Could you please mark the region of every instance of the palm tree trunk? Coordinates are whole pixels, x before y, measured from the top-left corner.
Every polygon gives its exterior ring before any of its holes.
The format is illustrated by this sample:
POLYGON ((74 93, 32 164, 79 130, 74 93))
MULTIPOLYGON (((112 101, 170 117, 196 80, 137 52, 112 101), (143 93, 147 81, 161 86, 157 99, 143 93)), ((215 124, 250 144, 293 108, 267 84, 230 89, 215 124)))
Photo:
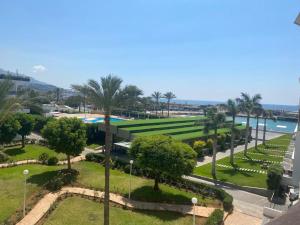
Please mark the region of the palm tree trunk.
POLYGON ((212 171, 211 171, 213 179, 216 179, 216 162, 217 146, 217 130, 215 130, 215 132, 213 140, 213 150, 212 165, 212 171))
POLYGON ((67 157, 68 169, 71 170, 71 166, 70 155, 67 155, 67 157))
POLYGON ((84 110, 84 114, 86 111, 86 97, 84 95, 84 100, 83 104, 84 110))
POLYGON ((110 115, 111 114, 107 113, 105 115, 105 139, 105 184, 104 203, 104 225, 109 225, 109 195, 110 191, 109 189, 110 169, 110 161, 111 141, 110 122, 110 115))
POLYGON ((245 145, 244 154, 246 157, 248 148, 249 134, 249 126, 250 118, 250 114, 248 114, 247 117, 246 129, 245 140, 245 145))
POLYGON ((258 137, 258 131, 259 121, 259 117, 256 117, 257 121, 256 126, 256 132, 255 145, 255 149, 257 149, 258 137))
POLYGON ((22 135, 22 148, 26 147, 25 146, 25 135, 22 135))
POLYGON ((263 137, 263 145, 265 145, 265 141, 266 131, 266 116, 264 119, 264 124, 263 137))
POLYGON ((235 116, 233 116, 232 126, 231 135, 231 142, 230 157, 230 164, 233 165, 234 163, 234 145, 235 135, 234 131, 235 125, 235 116))
POLYGON ((170 104, 169 100, 167 104, 168 110, 168 114, 167 114, 169 118, 170 105, 170 104))
POLYGON ((157 175, 159 174, 155 175, 155 180, 154 187, 154 191, 159 191, 159 175, 157 175))
POLYGON ((158 114, 158 103, 159 105, 158 101, 156 101, 155 108, 156 114, 156 118, 158 114))

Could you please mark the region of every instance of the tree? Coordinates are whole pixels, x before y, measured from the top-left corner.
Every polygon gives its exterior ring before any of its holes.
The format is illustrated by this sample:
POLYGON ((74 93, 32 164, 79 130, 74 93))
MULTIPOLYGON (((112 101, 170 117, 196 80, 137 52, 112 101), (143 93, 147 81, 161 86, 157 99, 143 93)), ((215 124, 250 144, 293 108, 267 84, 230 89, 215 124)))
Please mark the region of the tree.
POLYGON ((251 114, 256 106, 260 104, 259 103, 262 98, 260 94, 255 94, 252 98, 249 94, 245 93, 241 93, 241 98, 239 98, 237 99, 239 106, 241 112, 246 113, 247 117, 246 129, 245 140, 245 144, 244 155, 246 156, 247 154, 249 138, 250 134, 249 135, 250 130, 249 128, 250 118, 251 114))
POLYGON ((20 125, 20 129, 18 130, 18 134, 21 135, 22 139, 22 147, 25 147, 25 137, 31 133, 34 127, 35 120, 31 115, 24 113, 16 113, 14 116, 17 121, 18 121, 20 125))
POLYGON ((259 122, 259 118, 262 114, 263 113, 263 109, 261 105, 259 103, 253 110, 253 114, 255 115, 256 121, 256 128, 255 143, 255 149, 257 149, 258 143, 258 134, 259 122))
POLYGON ((107 76, 102 78, 100 83, 94 80, 89 80, 88 85, 89 89, 88 94, 89 92, 89 97, 91 101, 96 107, 103 108, 105 117, 105 177, 105 183, 104 206, 104 225, 109 225, 109 190, 110 168, 110 155, 112 143, 112 138, 110 124, 110 119, 111 113, 113 108, 118 106, 120 98, 120 89, 122 81, 121 79, 117 77, 112 75, 107 76))
POLYGON ((173 178, 179 178, 183 175, 188 175, 192 173, 193 169, 196 164, 196 159, 197 155, 195 151, 188 145, 181 142, 176 141, 168 136, 158 135, 154 136, 139 137, 135 139, 132 144, 130 149, 130 153, 135 159, 137 163, 141 168, 145 168, 150 169, 153 174, 155 182, 154 186, 154 190, 157 191, 159 190, 159 183, 162 173, 173 178), (165 163, 167 162, 173 162, 171 163, 165 163))
POLYGON ((204 130, 203 130, 205 134, 209 135, 210 131, 213 131, 212 137, 213 141, 213 149, 212 166, 212 170, 211 172, 214 179, 216 178, 216 158, 217 150, 218 132, 217 134, 218 129, 225 126, 226 117, 224 113, 219 113, 217 112, 217 108, 213 107, 209 109, 207 113, 207 121, 206 121, 204 126, 204 130))
POLYGON ((281 165, 273 164, 268 168, 267 177, 267 186, 269 190, 271 190, 275 191, 275 195, 276 195, 279 189, 283 173, 283 169, 281 165))
POLYGON ((141 96, 143 95, 143 91, 136 86, 134 85, 129 85, 125 86, 121 92, 123 93, 121 94, 122 98, 123 106, 128 109, 129 112, 137 109, 137 105, 140 100, 141 96))
POLYGON ((276 121, 276 117, 273 114, 272 110, 264 110, 262 115, 264 120, 263 138, 263 145, 265 145, 266 136, 267 122, 266 124, 267 119, 272 119, 270 120, 276 121))
POLYGON ((0 125, 2 124, 5 119, 9 116, 11 112, 14 112, 18 107, 19 109, 20 105, 17 98, 9 96, 9 93, 13 86, 14 85, 12 81, 8 80, 5 80, 0 82, 0 125))
POLYGON ((158 111, 160 102, 161 97, 162 99, 162 94, 160 92, 156 91, 151 95, 152 97, 155 101, 155 106, 156 116, 158 115, 158 111))
POLYGON ((82 102, 83 103, 84 113, 86 112, 86 108, 88 93, 89 87, 86 85, 71 85, 72 89, 78 92, 79 92, 79 93, 81 97, 80 102, 82 102))
POLYGON ((16 136, 18 131, 20 128, 21 127, 19 123, 14 117, 10 116, 11 117, 7 117, 0 125, 0 145, 7 144, 11 142, 16 136))
POLYGON ((170 104, 171 100, 175 98, 176 98, 175 94, 171 92, 168 92, 164 94, 164 98, 168 99, 167 100, 167 104, 168 116, 169 118, 170 104))
MULTIPOLYGON (((64 104, 71 107, 76 108, 78 107, 79 108, 79 112, 81 112, 81 107, 82 97, 79 95, 75 95, 77 96, 71 96, 66 99, 64 104)), ((84 110, 85 112, 85 109, 84 110)))
POLYGON ((237 131, 235 127, 235 123, 236 115, 238 114, 239 110, 239 108, 237 102, 235 100, 229 99, 227 102, 226 106, 225 106, 228 112, 232 117, 231 132, 231 140, 230 157, 230 162, 233 166, 234 162, 234 144, 235 136, 237 131))
POLYGON ((84 123, 80 119, 74 118, 61 118, 56 120, 52 120, 47 123, 42 130, 42 136, 47 139, 50 146, 52 148, 57 152, 66 154, 68 163, 68 169, 72 169, 71 168, 70 156, 77 156, 83 151, 86 144, 86 128, 84 123))

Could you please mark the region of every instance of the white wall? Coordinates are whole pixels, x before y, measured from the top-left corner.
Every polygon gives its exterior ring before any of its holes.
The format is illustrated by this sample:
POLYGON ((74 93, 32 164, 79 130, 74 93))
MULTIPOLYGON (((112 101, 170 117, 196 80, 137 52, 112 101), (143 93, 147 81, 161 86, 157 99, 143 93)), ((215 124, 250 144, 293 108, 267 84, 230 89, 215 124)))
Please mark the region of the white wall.
POLYGON ((299 130, 296 134, 295 150, 294 154, 293 165, 293 182, 294 186, 299 186, 300 178, 300 132, 299 130))

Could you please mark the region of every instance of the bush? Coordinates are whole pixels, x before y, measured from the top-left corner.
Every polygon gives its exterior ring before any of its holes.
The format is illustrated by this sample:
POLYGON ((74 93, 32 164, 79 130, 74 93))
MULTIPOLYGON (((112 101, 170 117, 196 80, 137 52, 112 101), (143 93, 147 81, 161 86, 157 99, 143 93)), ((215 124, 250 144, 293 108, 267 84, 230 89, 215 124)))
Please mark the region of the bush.
POLYGON ((49 155, 47 153, 43 153, 39 155, 38 160, 44 164, 46 164, 49 158, 49 155))
POLYGON ((281 181, 283 173, 283 169, 281 165, 275 164, 271 165, 270 165, 269 169, 268 167, 267 178, 267 186, 269 190, 273 190, 273 191, 277 192, 280 186, 281 181))
POLYGON ((230 212, 232 211, 233 207, 233 198, 232 196, 228 194, 224 191, 225 193, 223 200, 223 207, 225 211, 230 212))
POLYGON ((55 191, 59 190, 65 185, 69 185, 75 182, 76 181, 79 174, 80 173, 76 170, 72 169, 63 169, 59 171, 58 172, 55 177, 54 177, 49 181, 46 184, 46 188, 51 191, 55 191))
POLYGON ((205 224, 206 225, 222 225, 223 223, 224 212, 223 211, 219 209, 215 209, 213 212, 208 218, 205 224))
POLYGON ((8 159, 9 158, 8 155, 3 152, 0 151, 0 163, 6 162, 8 159))
POLYGON ((53 156, 55 157, 51 157, 47 160, 47 164, 50 165, 57 165, 58 161, 59 161, 57 157, 53 156))
POLYGON ((193 147, 193 149, 197 152, 198 156, 198 157, 202 157, 204 156, 203 151, 203 150, 206 145, 207 144, 203 141, 199 140, 200 141, 195 141, 193 147))
POLYGON ((86 161, 91 161, 100 163, 104 161, 105 157, 105 155, 101 153, 88 153, 86 156, 86 161))
POLYGON ((209 154, 212 154, 213 150, 213 140, 210 138, 209 138, 206 143, 207 147, 209 150, 209 154))

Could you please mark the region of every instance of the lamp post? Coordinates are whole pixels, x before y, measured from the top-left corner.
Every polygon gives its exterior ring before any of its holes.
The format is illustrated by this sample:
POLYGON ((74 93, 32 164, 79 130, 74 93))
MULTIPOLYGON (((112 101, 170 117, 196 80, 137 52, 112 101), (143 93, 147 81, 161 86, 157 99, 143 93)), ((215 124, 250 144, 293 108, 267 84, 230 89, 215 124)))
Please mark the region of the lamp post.
POLYGON ((24 200, 23 204, 24 202, 23 207, 23 217, 25 217, 26 211, 26 190, 27 176, 29 174, 29 170, 25 169, 23 172, 24 178, 24 200))
POLYGON ((195 207, 197 203, 197 201, 198 201, 196 197, 194 197, 192 198, 193 208, 193 225, 195 225, 195 207))
POLYGON ((130 160, 130 175, 129 188, 129 201, 131 198, 131 178, 132 170, 133 160, 130 160))

